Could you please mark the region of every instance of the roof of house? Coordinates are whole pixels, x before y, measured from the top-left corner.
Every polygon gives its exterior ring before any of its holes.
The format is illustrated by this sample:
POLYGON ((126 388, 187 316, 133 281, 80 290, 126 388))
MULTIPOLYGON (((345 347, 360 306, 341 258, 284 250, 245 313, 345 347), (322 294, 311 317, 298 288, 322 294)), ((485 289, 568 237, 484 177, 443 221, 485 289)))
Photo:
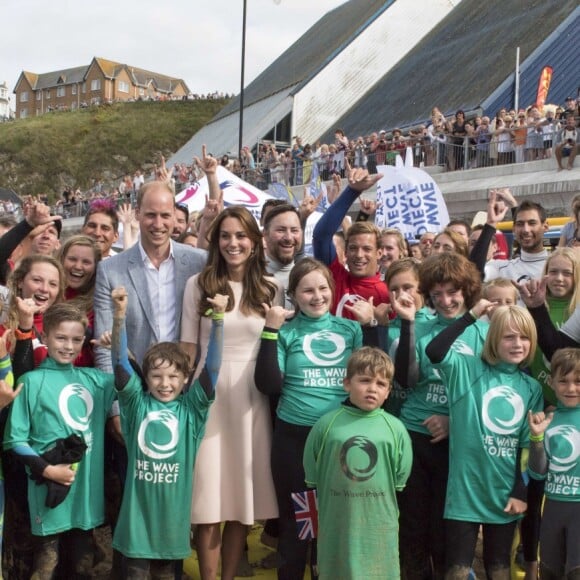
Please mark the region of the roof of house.
MULTIPOLYGON (((350 0, 327 13, 244 89, 244 107, 254 103, 291 86, 299 85, 313 77, 319 70, 347 45, 392 4, 394 0, 350 0)), ((239 109, 239 95, 218 113, 215 120, 226 116, 239 109)))
POLYGON ((145 70, 99 57, 95 57, 89 65, 53 71, 39 74, 23 71, 22 75, 26 78, 34 90, 51 88, 56 86, 83 82, 91 65, 96 62, 106 77, 112 79, 116 78, 122 69, 126 69, 137 86, 147 86, 151 81, 160 92, 171 92, 177 84, 182 83, 187 93, 189 90, 185 82, 181 79, 145 70))
MULTIPOLYGON (((534 55, 534 65, 529 61, 520 73, 529 73, 521 88, 520 103, 529 104, 534 101, 541 66, 549 64, 554 67, 553 87, 549 94, 563 103, 560 91, 571 91, 577 87, 580 74, 580 60, 570 47, 577 44, 580 11, 577 0, 561 0, 557 3, 540 0, 528 0, 524 8, 521 3, 498 0, 462 0, 454 10, 438 25, 374 87, 332 126, 341 126, 350 137, 386 128, 412 125, 429 119, 433 106, 444 109, 444 114, 460 109, 475 110, 486 104, 489 113, 494 114, 500 95, 492 102, 488 99, 502 84, 506 83, 503 99, 510 97, 510 85, 513 96, 513 80, 516 57, 516 47, 520 46, 520 63, 534 55), (566 22, 562 30, 557 27, 566 22), (556 30, 562 34, 552 34, 556 30)), ((329 132, 322 140, 333 140, 333 132, 329 132)))

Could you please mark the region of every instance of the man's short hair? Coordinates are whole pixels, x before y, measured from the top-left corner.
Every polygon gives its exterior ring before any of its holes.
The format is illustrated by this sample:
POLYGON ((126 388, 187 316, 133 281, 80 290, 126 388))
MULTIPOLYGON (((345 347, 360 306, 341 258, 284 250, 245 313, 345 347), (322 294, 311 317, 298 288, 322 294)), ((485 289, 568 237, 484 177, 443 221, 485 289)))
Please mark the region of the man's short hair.
POLYGON ((537 211, 538 214, 542 223, 546 222, 547 218, 547 213, 544 207, 539 203, 529 200, 524 200, 515 208, 513 216, 513 221, 515 222, 520 211, 537 211))
POLYGON ((173 205, 175 205, 175 209, 176 211, 180 211, 184 213, 186 217, 186 221, 189 222, 189 209, 187 205, 183 203, 177 203, 177 202, 173 205))
POLYGON ((142 185, 139 190, 137 196, 136 207, 139 209, 145 196, 150 190, 157 189, 164 189, 168 192, 174 197, 175 193, 168 182, 160 181, 155 181, 151 181, 142 185))
POLYGON ((359 235, 369 234, 375 237, 377 250, 380 246, 381 230, 377 226, 370 222, 355 222, 348 230, 345 236, 345 240, 347 245, 348 245, 350 238, 354 236, 359 235))
POLYGON ((273 198, 266 200, 261 209, 260 225, 263 226, 268 213, 273 208, 284 205, 289 205, 286 199, 273 198))
POLYGON ((43 316, 43 332, 47 335, 59 326, 62 322, 78 322, 86 329, 88 325, 88 321, 85 315, 81 312, 79 308, 68 302, 55 303, 47 309, 43 316))
POLYGON ((268 230, 270 224, 275 217, 284 213, 293 213, 297 216, 300 222, 300 218, 298 210, 292 205, 287 203, 282 204, 273 206, 268 212, 264 220, 263 226, 264 230, 268 230))

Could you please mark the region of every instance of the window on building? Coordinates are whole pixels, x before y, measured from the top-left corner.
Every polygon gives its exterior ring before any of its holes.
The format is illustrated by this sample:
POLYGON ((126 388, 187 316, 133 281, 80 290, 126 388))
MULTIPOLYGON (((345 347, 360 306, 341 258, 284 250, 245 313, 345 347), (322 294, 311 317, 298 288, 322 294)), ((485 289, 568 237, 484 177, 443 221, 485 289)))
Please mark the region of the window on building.
POLYGON ((82 87, 82 92, 83 94, 86 93, 86 82, 83 82, 82 87))
POLYGON ((118 88, 119 92, 128 93, 129 93, 130 88, 129 83, 128 83, 124 81, 119 81, 118 86, 118 88))
POLYGON ((101 90, 101 80, 99 79, 95 79, 91 81, 91 91, 97 91, 101 90))
POLYGON ((51 94, 50 90, 47 90, 46 93, 46 99, 49 100, 51 99, 51 94))
POLYGON ((71 104, 71 109, 74 110, 77 108, 77 104, 76 101, 73 101, 71 104))
POLYGON ((42 91, 37 91, 36 94, 36 100, 39 101, 42 99, 42 91))
POLYGON ((139 90, 139 94, 140 96, 144 96, 145 92, 144 88, 140 88, 139 90))
POLYGON ((77 93, 77 85, 75 84, 74 83, 71 87, 71 93, 72 95, 76 95, 77 93))
POLYGON ((64 86, 59 86, 61 87, 57 87, 56 92, 56 96, 59 97, 64 97, 66 94, 66 90, 64 86))
POLYGON ((26 109, 21 109, 20 112, 20 118, 26 118, 28 115, 28 110, 26 109))
POLYGON ((28 102, 28 100, 29 96, 28 91, 25 91, 20 94, 20 102, 28 102))

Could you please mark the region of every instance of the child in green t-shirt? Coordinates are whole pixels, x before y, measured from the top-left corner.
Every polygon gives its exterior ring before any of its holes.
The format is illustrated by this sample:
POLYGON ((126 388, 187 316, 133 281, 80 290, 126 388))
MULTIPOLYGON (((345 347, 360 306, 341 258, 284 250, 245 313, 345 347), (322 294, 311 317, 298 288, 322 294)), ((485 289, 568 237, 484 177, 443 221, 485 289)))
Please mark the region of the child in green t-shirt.
POLYGON ((105 518, 104 501, 104 433, 106 416, 114 397, 113 376, 96 369, 74 367, 73 362, 84 345, 87 320, 77 308, 67 302, 51 306, 44 314, 42 340, 48 351, 48 357, 34 370, 23 375, 19 380, 24 386, 12 405, 5 432, 4 449, 14 454, 26 467, 31 478, 28 483, 28 500, 32 533, 35 537, 33 577, 51 578, 59 561, 59 552, 68 554, 72 572, 83 577, 91 572, 93 561, 92 529, 102 524, 105 518))
POLYGON ((398 512, 396 492, 403 489, 411 469, 412 455, 410 438, 401 421, 381 409, 390 392, 394 369, 391 359, 381 350, 370 347, 363 347, 352 354, 348 362, 344 387, 350 396, 339 409, 329 412, 316 422, 307 439, 304 454, 305 481, 310 487, 317 487, 319 516, 318 551, 319 580, 339 578, 343 580, 366 578, 399 579, 398 527, 398 512))
POLYGON ((127 578, 160 577, 172 577, 174 561, 188 557, 191 551, 189 543, 189 514, 191 502, 195 459, 204 432, 210 404, 214 401, 216 383, 220 367, 223 339, 223 320, 228 297, 219 294, 208 300, 213 308, 212 327, 205 366, 199 378, 184 393, 184 388, 188 383, 190 363, 187 355, 177 344, 166 342, 156 344, 147 351, 143 360, 143 378, 134 370, 128 360, 125 321, 128 299, 126 290, 122 287, 112 290, 114 309, 112 347, 112 359, 121 412, 121 423, 128 456, 128 467, 122 504, 113 540, 113 547, 127 557, 127 578))
POLYGON ((551 361, 552 385, 557 401, 557 409, 551 413, 528 413, 530 436, 529 472, 532 478, 545 481, 545 499, 540 536, 540 571, 542 580, 553 580, 561 578, 580 578, 580 460, 580 365, 580 349, 566 348, 556 351, 551 361))
POLYGON ((481 357, 451 347, 456 341, 463 340, 467 329, 495 305, 483 298, 471 309, 432 339, 424 351, 432 364, 446 379, 449 404, 449 449, 450 463, 445 505, 447 578, 468 578, 475 551, 479 528, 483 527, 485 571, 490 578, 509 578, 510 551, 516 524, 526 510, 526 487, 521 472, 521 449, 528 446, 529 432, 526 417, 528 410, 538 411, 542 407, 541 385, 522 370, 531 362, 537 343, 536 329, 530 314, 520 306, 500 306, 493 313, 481 357))

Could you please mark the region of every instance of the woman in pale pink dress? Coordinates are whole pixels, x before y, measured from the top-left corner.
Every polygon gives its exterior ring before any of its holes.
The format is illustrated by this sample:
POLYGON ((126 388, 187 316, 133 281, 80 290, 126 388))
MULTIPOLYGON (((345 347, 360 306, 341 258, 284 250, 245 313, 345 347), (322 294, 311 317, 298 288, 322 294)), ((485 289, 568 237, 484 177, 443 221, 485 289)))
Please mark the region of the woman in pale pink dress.
POLYGON ((212 318, 206 314, 211 307, 206 298, 218 292, 230 296, 224 323, 224 345, 222 363, 216 389, 215 401, 210 409, 208 422, 195 464, 191 522, 197 525, 197 549, 202 580, 216 579, 221 548, 222 564, 221 579, 233 580, 249 527, 256 520, 277 517, 277 506, 270 468, 271 422, 268 398, 257 391, 253 380, 255 364, 265 317, 264 305, 284 304, 281 285, 266 273, 262 236, 254 218, 245 207, 235 206, 226 209, 216 219, 209 233, 209 254, 206 268, 188 281, 184 296, 181 342, 194 361, 199 347, 201 358, 197 368, 203 369, 212 318), (222 536, 220 524, 225 522, 222 536))

